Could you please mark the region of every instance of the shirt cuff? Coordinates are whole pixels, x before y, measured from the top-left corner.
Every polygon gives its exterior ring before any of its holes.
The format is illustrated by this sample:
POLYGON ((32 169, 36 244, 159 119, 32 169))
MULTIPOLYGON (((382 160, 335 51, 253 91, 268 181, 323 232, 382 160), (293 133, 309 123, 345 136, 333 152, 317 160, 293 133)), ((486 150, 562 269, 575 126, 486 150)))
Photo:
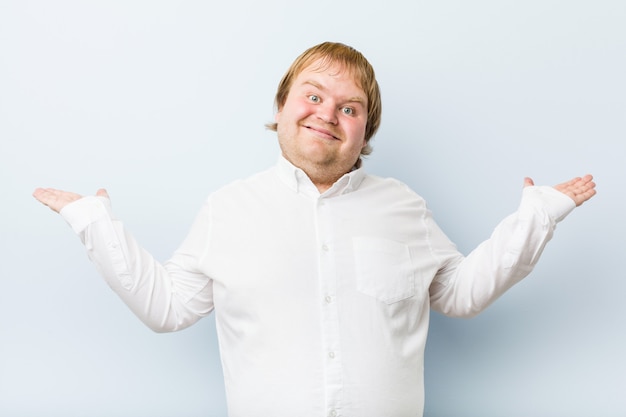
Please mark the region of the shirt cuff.
POLYGON ((87 196, 73 202, 65 206, 59 213, 70 226, 76 234, 80 234, 91 224, 101 219, 112 217, 112 212, 110 200, 106 197, 92 196, 87 196))
POLYGON ((576 206, 574 201, 570 197, 550 186, 529 186, 524 188, 523 192, 522 205, 529 204, 530 207, 541 207, 555 223, 562 221, 576 206))

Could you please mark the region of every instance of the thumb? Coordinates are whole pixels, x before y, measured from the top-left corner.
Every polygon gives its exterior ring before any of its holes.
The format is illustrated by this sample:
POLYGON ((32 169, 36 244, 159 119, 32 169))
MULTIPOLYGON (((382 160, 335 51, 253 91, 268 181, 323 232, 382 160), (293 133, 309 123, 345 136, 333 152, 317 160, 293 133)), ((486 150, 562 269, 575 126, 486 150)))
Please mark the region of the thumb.
POLYGON ((100 197, 104 197, 108 199, 110 199, 110 198, 106 189, 102 188, 98 190, 97 189, 96 196, 100 197))
POLYGON ((524 187, 532 186, 534 185, 534 181, 529 177, 525 177, 524 180, 524 187))

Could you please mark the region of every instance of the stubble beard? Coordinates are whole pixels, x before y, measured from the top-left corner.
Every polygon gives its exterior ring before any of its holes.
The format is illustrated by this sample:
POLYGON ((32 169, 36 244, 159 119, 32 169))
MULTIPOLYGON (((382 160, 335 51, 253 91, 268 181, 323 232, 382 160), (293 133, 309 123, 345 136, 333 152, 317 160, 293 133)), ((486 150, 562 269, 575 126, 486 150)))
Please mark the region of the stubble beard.
POLYGON ((316 186, 320 187, 329 188, 335 182, 354 167, 360 155, 356 156, 354 161, 348 162, 342 162, 339 149, 323 149, 324 143, 316 144, 317 149, 312 146, 308 152, 294 144, 298 139, 283 140, 285 132, 281 132, 280 127, 278 130, 279 143, 283 156, 291 163, 295 166, 303 170, 316 186))

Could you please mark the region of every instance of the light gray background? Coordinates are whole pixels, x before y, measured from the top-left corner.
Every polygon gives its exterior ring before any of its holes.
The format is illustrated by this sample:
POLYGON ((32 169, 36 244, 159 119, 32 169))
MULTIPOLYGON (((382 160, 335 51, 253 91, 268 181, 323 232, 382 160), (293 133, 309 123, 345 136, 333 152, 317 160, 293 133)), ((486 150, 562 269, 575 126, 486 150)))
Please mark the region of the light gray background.
POLYGON ((214 2, 126 0, 90 1, 3 0, 0 4, 0 173, 2 203, 0 221, 0 416, 184 417, 225 415, 224 394, 212 316, 177 334, 155 334, 143 326, 97 276, 80 243, 63 220, 30 197, 36 186, 52 186, 91 195, 101 185, 108 188, 117 214, 142 243, 160 260, 166 260, 184 237, 205 196, 223 184, 273 165, 279 152, 274 135, 262 126, 273 119, 274 88, 291 61, 304 49, 324 40, 342 41, 362 51, 375 66, 384 98, 383 123, 366 164, 370 173, 402 179, 426 198, 440 225, 465 254, 487 237, 497 222, 517 207, 524 175, 548 186, 590 171, 597 178, 599 195, 562 222, 534 273, 474 320, 453 320, 434 315, 426 358, 426 417, 624 416, 626 412, 625 272, 626 240, 624 189, 626 150, 626 3, 620 0, 336 1, 297 2, 290 0, 214 2))

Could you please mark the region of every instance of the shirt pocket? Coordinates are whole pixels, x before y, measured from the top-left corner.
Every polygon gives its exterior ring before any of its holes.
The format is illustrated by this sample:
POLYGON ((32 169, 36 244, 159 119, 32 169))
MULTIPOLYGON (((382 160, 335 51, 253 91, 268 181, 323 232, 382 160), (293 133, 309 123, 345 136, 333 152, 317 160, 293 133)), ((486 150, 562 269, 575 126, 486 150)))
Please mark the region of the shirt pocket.
POLYGON ((357 290, 365 294, 376 298, 384 303, 391 304, 414 296, 416 292, 415 283, 415 277, 410 256, 409 247, 405 244, 388 239, 368 237, 353 237, 353 245, 357 290))

